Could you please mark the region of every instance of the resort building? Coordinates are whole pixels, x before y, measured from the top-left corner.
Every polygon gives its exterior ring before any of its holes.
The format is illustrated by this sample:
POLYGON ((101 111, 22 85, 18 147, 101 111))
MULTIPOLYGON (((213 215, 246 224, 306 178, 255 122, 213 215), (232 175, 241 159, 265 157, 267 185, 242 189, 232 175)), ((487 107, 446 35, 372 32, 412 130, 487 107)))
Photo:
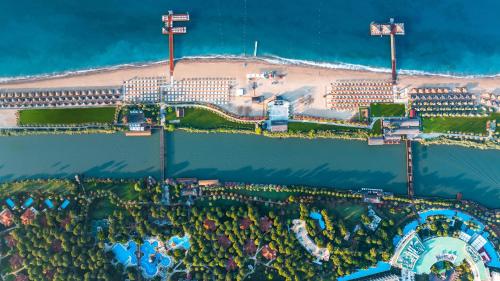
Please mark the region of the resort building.
POLYGON ((144 131, 145 129, 145 125, 144 121, 145 119, 144 112, 141 110, 130 110, 127 116, 127 121, 129 128, 130 131, 144 131))
POLYGON ((392 82, 387 80, 339 80, 331 84, 331 91, 325 96, 327 108, 339 111, 353 111, 357 110, 361 107, 366 107, 373 103, 394 103, 394 91, 392 82))
POLYGON ((38 212, 35 208, 31 207, 25 211, 21 216, 21 223, 25 225, 32 224, 38 213, 38 212))
POLYGON ((218 105, 224 105, 229 103, 231 94, 236 84, 236 80, 232 78, 187 78, 179 80, 174 80, 173 83, 165 87, 163 91, 165 102, 169 104, 184 103, 206 103, 218 105))
POLYGON ((309 236, 306 227, 305 221, 299 219, 295 219, 292 223, 293 223, 292 230, 295 234, 301 245, 312 255, 317 258, 317 262, 321 261, 328 261, 330 256, 329 250, 326 248, 321 248, 317 246, 314 242, 309 236))
POLYGON ((465 116, 474 115, 477 111, 478 108, 475 96, 468 92, 467 88, 463 87, 459 87, 453 89, 445 87, 440 87, 436 88, 414 88, 410 90, 408 95, 411 106, 419 115, 424 116, 465 116))
POLYGON ((479 235, 478 236, 474 238, 475 239, 471 242, 471 246, 478 251, 484 247, 486 245, 487 241, 483 236, 479 235))
POLYGON ((161 101, 161 89, 167 85, 168 81, 167 77, 163 76, 156 76, 152 77, 135 77, 129 80, 125 81, 123 85, 124 101, 128 103, 157 103, 161 101))
POLYGON ((0 89, 0 108, 17 108, 46 107, 66 107, 89 106, 97 106, 114 105, 120 102, 122 98, 121 88, 119 86, 111 87, 89 87, 67 88, 43 88, 21 89, 0 89))
POLYGON ((269 246, 270 245, 266 245, 261 249, 262 256, 268 260, 274 260, 276 258, 277 254, 276 250, 271 249, 269 246))
POLYGON ((431 209, 419 213, 419 218, 407 224, 404 228, 402 237, 396 237, 395 244, 396 248, 395 253, 390 262, 394 266, 401 269, 410 271, 416 274, 430 274, 432 266, 438 262, 447 261, 456 266, 466 262, 473 275, 474 281, 487 281, 494 280, 494 276, 493 271, 500 269, 500 257, 493 243, 489 240, 490 234, 486 229, 485 225, 470 215, 462 212, 448 209, 431 209), (434 217, 439 216, 449 222, 450 227, 454 226, 457 220, 461 221, 460 230, 458 238, 450 236, 432 236, 421 239, 418 232, 419 226, 426 224, 429 217, 434 217))
POLYGON ((267 129, 272 132, 286 132, 288 129, 288 122, 290 114, 290 103, 282 98, 278 96, 275 100, 271 101, 267 104, 268 114, 268 120, 266 123, 267 129))
POLYGON ((380 223, 382 220, 369 205, 368 213, 368 217, 372 218, 372 220, 366 227, 373 231, 375 231, 378 227, 380 223))
POLYGON ((215 186, 219 186, 220 184, 219 180, 215 179, 211 179, 213 180, 198 180, 198 185, 201 187, 215 186))
POLYGON ((486 93, 485 93, 480 96, 480 101, 481 105, 483 105, 487 107, 492 108, 498 111, 499 109, 500 111, 500 94, 486 93))
POLYGON ((1 213, 0 211, 0 223, 6 227, 8 227, 12 225, 13 223, 13 216, 12 212, 8 209, 4 209, 1 213))
POLYGON ((420 126, 420 119, 414 119, 400 118, 402 119, 397 119, 383 120, 383 126, 384 138, 386 142, 399 143, 402 136, 406 136, 408 139, 412 139, 416 137, 421 133, 420 126))

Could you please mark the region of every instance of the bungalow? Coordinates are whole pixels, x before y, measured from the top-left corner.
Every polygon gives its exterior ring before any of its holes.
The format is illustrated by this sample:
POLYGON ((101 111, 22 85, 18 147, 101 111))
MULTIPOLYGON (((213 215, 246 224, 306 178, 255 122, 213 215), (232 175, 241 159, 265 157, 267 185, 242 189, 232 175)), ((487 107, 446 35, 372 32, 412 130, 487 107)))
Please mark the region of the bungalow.
POLYGON ((267 232, 271 229, 273 222, 267 216, 260 218, 259 226, 261 231, 263 232, 267 232))
POLYGON ((8 209, 4 209, 0 214, 0 223, 7 227, 11 226, 13 223, 13 216, 12 212, 8 209))
POLYGON ((240 224, 239 228, 242 230, 245 230, 249 228, 252 223, 252 221, 248 218, 244 218, 240 220, 240 224))
POLYGON ((261 254, 262 252, 262 256, 268 260, 272 260, 276 258, 277 254, 276 250, 271 249, 269 246, 270 245, 265 245, 262 249, 261 254))
POLYGON ((21 219, 22 224, 26 225, 29 224, 33 223, 34 220, 38 212, 35 208, 32 207, 28 209, 22 214, 21 219))
POLYGON ((211 220, 207 218, 207 219, 204 220, 203 225, 205 229, 211 231, 215 231, 216 229, 215 221, 211 220))
POLYGON ((244 247, 244 252, 248 254, 248 255, 252 255, 256 253, 257 247, 256 249, 255 241, 251 239, 248 239, 245 244, 244 247))

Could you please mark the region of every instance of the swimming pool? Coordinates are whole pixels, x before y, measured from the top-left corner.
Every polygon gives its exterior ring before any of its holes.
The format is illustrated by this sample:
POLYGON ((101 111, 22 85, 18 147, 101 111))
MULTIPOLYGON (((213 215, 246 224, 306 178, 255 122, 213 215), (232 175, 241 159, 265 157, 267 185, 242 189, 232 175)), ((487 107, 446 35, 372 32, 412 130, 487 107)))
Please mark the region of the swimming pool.
POLYGON ((174 249, 182 248, 185 250, 189 250, 190 246, 190 238, 188 234, 186 234, 182 237, 176 236, 171 237, 168 242, 168 244, 169 248, 174 249))
POLYGON ((157 275, 160 267, 169 267, 171 264, 171 258, 168 256, 159 252, 159 241, 152 239, 143 242, 141 246, 141 257, 140 264, 143 271, 145 277, 151 278, 157 275))
POLYGON ((115 255, 117 261, 126 267, 130 266, 134 266, 137 265, 137 258, 135 253, 137 249, 137 244, 133 241, 129 241, 126 245, 120 244, 122 243, 117 243, 112 247, 112 251, 115 255))
POLYGON ((325 223, 323 219, 321 214, 317 212, 311 212, 310 215, 311 218, 317 220, 320 228, 322 230, 326 229, 325 228, 325 223))

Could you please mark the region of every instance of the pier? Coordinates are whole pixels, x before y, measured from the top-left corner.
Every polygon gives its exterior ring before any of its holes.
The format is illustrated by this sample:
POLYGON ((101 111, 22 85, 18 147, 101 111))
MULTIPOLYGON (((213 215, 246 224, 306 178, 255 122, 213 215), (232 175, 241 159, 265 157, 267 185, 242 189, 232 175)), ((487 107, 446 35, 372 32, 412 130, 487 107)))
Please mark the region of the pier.
POLYGON ((162 184, 165 183, 165 145, 164 134, 164 130, 163 126, 160 126, 160 164, 161 176, 161 180, 162 184))
POLYGON ((395 23, 393 18, 391 18, 389 23, 385 24, 380 24, 373 22, 370 25, 370 34, 373 36, 390 36, 391 56, 391 66, 392 78, 393 84, 396 84, 397 79, 396 64, 396 50, 395 35, 405 35, 404 23, 395 23))
POLYGON ((412 149, 411 142, 410 140, 406 140, 406 152, 407 172, 407 191, 409 199, 413 198, 414 194, 413 177, 413 171, 412 158, 413 160, 412 153, 412 149))
POLYGON ((174 35, 179 34, 183 34, 187 33, 186 27, 174 27, 174 22, 180 21, 185 22, 190 20, 189 13, 183 14, 175 14, 170 10, 167 15, 162 15, 162 22, 164 23, 164 27, 162 29, 162 34, 168 35, 169 39, 169 66, 170 80, 173 81, 174 65, 174 35))

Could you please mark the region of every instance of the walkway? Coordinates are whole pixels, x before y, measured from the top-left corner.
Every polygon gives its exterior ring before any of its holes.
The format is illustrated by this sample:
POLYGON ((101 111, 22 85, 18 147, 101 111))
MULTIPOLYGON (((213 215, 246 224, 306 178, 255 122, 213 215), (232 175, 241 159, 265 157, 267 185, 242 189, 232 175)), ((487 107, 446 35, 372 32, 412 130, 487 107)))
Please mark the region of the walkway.
POLYGON ((161 176, 161 180, 162 186, 165 182, 165 144, 164 135, 165 135, 163 126, 161 126, 160 129, 160 164, 161 176))
POLYGON ((412 149, 411 142, 410 140, 406 140, 406 152, 407 172, 407 192, 409 199, 413 198, 414 194, 413 173, 413 169, 412 158, 413 160, 412 153, 412 149))
POLYGON ((206 109, 221 115, 226 118, 233 121, 244 123, 258 123, 263 121, 267 118, 263 116, 257 116, 253 118, 252 117, 246 118, 241 117, 231 113, 222 108, 219 107, 212 104, 190 103, 167 103, 168 106, 181 107, 194 107, 206 109))

